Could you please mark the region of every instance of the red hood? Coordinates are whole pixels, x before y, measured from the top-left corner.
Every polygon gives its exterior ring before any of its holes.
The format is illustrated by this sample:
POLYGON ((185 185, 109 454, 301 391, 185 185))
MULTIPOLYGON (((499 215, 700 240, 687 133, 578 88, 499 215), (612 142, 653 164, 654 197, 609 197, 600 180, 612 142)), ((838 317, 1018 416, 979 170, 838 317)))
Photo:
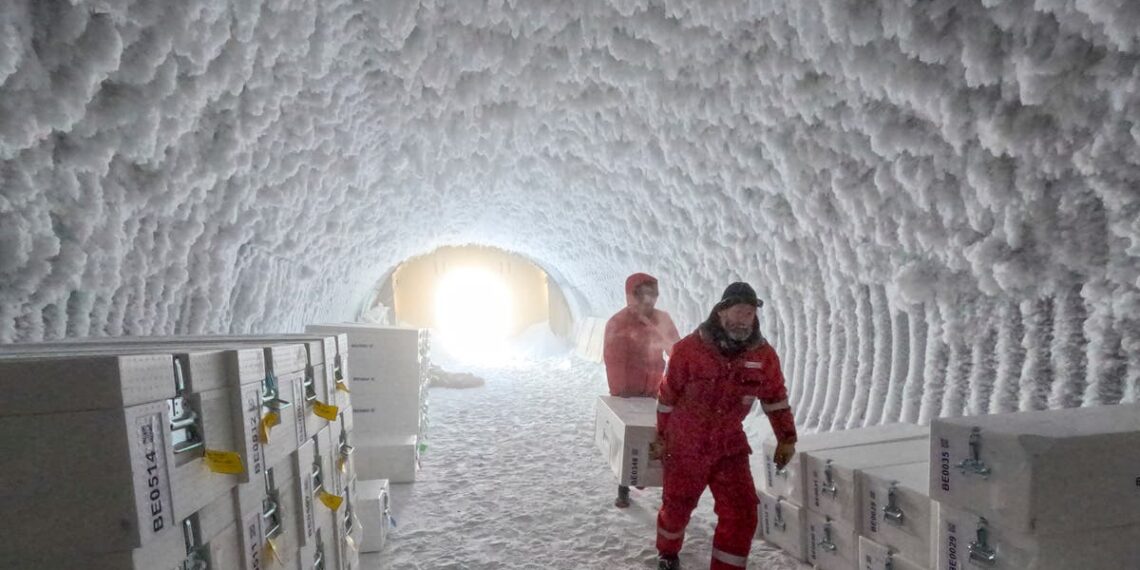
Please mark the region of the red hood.
POLYGON ((637 287, 646 283, 657 284, 658 280, 654 277, 645 273, 636 273, 629 276, 626 281, 625 290, 627 302, 627 306, 631 306, 635 304, 634 292, 637 287))

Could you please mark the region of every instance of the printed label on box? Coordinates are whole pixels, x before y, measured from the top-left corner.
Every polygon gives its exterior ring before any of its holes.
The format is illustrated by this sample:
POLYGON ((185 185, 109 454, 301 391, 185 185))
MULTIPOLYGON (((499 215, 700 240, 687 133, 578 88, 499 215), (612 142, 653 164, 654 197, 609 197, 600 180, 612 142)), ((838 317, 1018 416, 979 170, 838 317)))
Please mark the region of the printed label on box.
POLYGON ((160 412, 145 415, 136 419, 134 427, 137 451, 141 460, 142 469, 135 472, 135 485, 139 495, 137 499, 137 506, 140 517, 140 538, 144 544, 151 538, 156 536, 173 526, 173 515, 167 461, 168 444, 164 422, 164 414, 160 412))
POLYGON ((243 428, 243 439, 242 443, 248 469, 248 476, 243 478, 243 482, 250 482, 262 474, 264 461, 262 442, 260 435, 261 384, 249 384, 241 393, 241 424, 243 428))
POLYGON ((264 545, 262 519, 262 514, 258 509, 246 515, 243 523, 242 532, 243 557, 245 570, 260 570, 264 568, 262 561, 264 545))
POLYGON ((304 381, 303 376, 299 376, 293 380, 294 388, 295 414, 294 412, 296 435, 298 442, 303 442, 308 439, 306 422, 306 417, 311 411, 303 403, 305 398, 304 381))

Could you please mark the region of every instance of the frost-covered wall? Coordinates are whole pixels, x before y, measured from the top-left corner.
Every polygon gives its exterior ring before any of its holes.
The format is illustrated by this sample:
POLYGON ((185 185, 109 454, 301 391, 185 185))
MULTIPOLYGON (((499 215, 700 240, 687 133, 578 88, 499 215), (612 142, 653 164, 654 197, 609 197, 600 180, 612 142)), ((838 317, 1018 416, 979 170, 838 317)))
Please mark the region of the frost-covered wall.
POLYGON ((601 317, 620 306, 624 274, 645 269, 662 277, 663 303, 685 327, 696 324, 730 279, 748 278, 769 302, 764 324, 782 352, 802 422, 824 428, 992 411, 1137 400, 1140 372, 1140 3, 1122 2, 922 0, 645 1, 171 0, 8 0, 0 3, 0 342, 65 336, 298 329, 305 321, 352 317, 380 277, 401 261, 443 245, 475 243, 516 251, 553 271, 601 317))

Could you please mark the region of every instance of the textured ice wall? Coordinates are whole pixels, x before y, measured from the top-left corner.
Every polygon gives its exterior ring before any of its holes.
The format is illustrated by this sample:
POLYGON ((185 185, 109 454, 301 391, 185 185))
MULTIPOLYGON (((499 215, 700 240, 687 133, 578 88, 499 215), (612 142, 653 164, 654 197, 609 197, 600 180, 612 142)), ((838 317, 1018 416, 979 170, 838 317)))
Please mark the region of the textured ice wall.
POLYGON ((848 0, 551 1, 180 0, 0 1, 0 343, 66 336, 298 329, 306 320, 352 318, 376 281, 401 260, 449 244, 478 243, 518 252, 549 268, 599 316, 618 308, 625 274, 642 269, 662 276, 662 302, 686 328, 697 322, 730 279, 750 279, 769 302, 764 324, 781 350, 802 421, 825 428, 980 412, 1138 399, 1140 368, 1140 3, 1100 1, 1005 2, 953 0, 857 2, 848 0))

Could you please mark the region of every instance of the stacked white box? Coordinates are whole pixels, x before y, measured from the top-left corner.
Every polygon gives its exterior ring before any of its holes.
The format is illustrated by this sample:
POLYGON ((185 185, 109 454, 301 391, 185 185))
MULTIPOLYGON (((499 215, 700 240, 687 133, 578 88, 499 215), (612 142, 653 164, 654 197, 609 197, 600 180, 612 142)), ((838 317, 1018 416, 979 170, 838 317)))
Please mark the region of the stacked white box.
POLYGON ((773 459, 776 443, 774 438, 765 439, 762 448, 764 475, 759 480, 759 487, 775 496, 782 496, 798 504, 806 504, 806 490, 807 480, 801 467, 803 454, 817 451, 850 447, 869 444, 912 439, 925 439, 929 437, 929 427, 911 424, 897 423, 865 428, 823 433, 799 435, 796 445, 796 453, 783 470, 777 469, 773 459))
POLYGON ((1140 568, 1140 405, 1117 405, 935 420, 932 424, 930 494, 941 502, 938 527, 937 568, 1016 568, 1030 570, 1140 568))
POLYGON ((358 481, 358 515, 362 528, 362 539, 361 552, 379 552, 385 545, 391 519, 389 485, 389 481, 385 479, 358 481))
POLYGON ((426 426, 427 392, 429 373, 427 355, 427 334, 426 330, 353 323, 331 325, 311 325, 306 328, 310 334, 346 334, 352 361, 350 386, 356 433, 363 438, 375 435, 417 435, 422 444, 426 426))
POLYGON ((1120 405, 934 420, 931 426, 931 497, 952 507, 969 509, 1014 532, 1049 534, 1072 532, 1074 527, 1084 529, 1140 524, 1140 487, 1136 486, 1140 471, 1140 405, 1120 405))
POLYGON ((917 462, 924 460, 929 450, 929 442, 923 438, 844 448, 806 452, 801 462, 805 469, 808 483, 808 508, 854 527, 859 525, 859 494, 857 474, 863 469, 917 462))
POLYGON ((935 549, 931 548, 932 540, 936 534, 938 503, 929 498, 929 471, 928 462, 890 466, 864 470, 859 475, 861 513, 860 534, 875 544, 891 550, 899 558, 924 568, 933 566, 935 549))
POLYGON ((859 536, 859 570, 929 570, 928 566, 915 563, 905 558, 899 557, 892 548, 878 543, 863 536, 859 536))
POLYGON ((419 467, 419 446, 415 435, 394 436, 374 436, 367 438, 367 443, 357 443, 353 455, 354 471, 357 476, 375 479, 387 479, 394 483, 413 483, 419 467))
POLYGON ((654 398, 625 398, 609 396, 599 396, 596 404, 595 431, 595 443, 606 459, 621 485, 649 487, 663 485, 663 468, 660 460, 649 458, 649 446, 656 438, 656 411, 657 403, 654 398))
MULTIPOLYGON (((880 426, 842 431, 800 435, 796 444, 796 453, 783 470, 777 470, 773 459, 776 443, 772 436, 762 441, 760 454, 753 455, 753 462, 762 472, 754 475, 760 495, 758 537, 769 541, 801 560, 807 560, 810 536, 808 524, 809 494, 808 457, 814 454, 908 441, 902 447, 924 449, 929 432, 928 428, 911 424, 889 424, 880 426), (765 515, 774 520, 777 503, 784 516, 785 520, 783 527, 763 524, 765 515)), ((844 485, 841 481, 845 503, 852 503, 847 508, 826 510, 842 517, 833 521, 833 526, 856 531, 858 520, 853 513, 857 508, 854 502, 853 482, 844 485)), ((833 555, 842 560, 841 554, 851 557, 857 556, 855 549, 833 555)), ((851 472, 839 473, 838 467, 835 475, 841 479, 851 472)))
POLYGON ((851 570, 856 567, 858 556, 858 536, 853 526, 842 521, 835 520, 830 517, 805 509, 807 526, 806 562, 821 570, 851 570))
POLYGON ((806 509, 783 498, 772 495, 764 491, 758 491, 759 501, 759 510, 758 533, 763 539, 775 545, 800 560, 806 560, 807 555, 805 535, 806 531, 806 509))
POLYGON ((936 570, 1130 570, 1140 567, 1140 527, 1133 525, 1087 529, 1075 524, 1070 532, 1048 535, 1032 535, 1011 531, 1000 523, 992 523, 984 517, 941 503, 939 513, 936 570))
MULTIPOLYGON (((112 342, 50 343, 0 348, 0 389, 7 380, 14 398, 0 401, 0 449, 11 452, 0 457, 0 498, 13 505, 36 495, 36 486, 23 484, 23 470, 100 473, 139 453, 127 446, 130 438, 116 434, 115 424, 125 423, 124 432, 138 414, 149 417, 150 440, 166 453, 142 454, 152 459, 151 473, 137 465, 125 471, 153 479, 158 501, 133 505, 135 512, 160 513, 172 521, 162 521, 162 535, 146 539, 121 515, 124 501, 137 485, 111 471, 106 478, 84 478, 84 485, 51 485, 52 478, 37 477, 54 492, 38 503, 40 516, 26 518, 58 526, 61 520, 83 522, 64 547, 46 551, 20 535, 38 533, 23 520, 8 519, 13 529, 0 528, 0 537, 22 544, 20 550, 0 546, 0 567, 162 568, 209 559, 214 568, 262 568, 267 563, 263 525, 273 508, 287 516, 272 538, 279 559, 290 567, 298 562, 300 549, 313 541, 314 529, 304 526, 304 496, 297 489, 311 478, 310 471, 300 478, 296 442, 319 442, 324 454, 320 459, 322 473, 331 473, 335 453, 326 420, 318 427, 287 411, 293 399, 304 403, 309 392, 328 394, 323 385, 306 383, 306 368, 315 345, 322 358, 336 338, 287 346, 237 339, 222 344, 197 337, 171 337, 162 342, 116 339, 112 342), (276 501, 264 501, 268 464, 293 464, 286 478, 277 483, 276 501), (212 449, 211 461, 231 462, 235 456, 244 470, 240 476, 210 471, 202 451, 212 449), (262 408, 281 413, 281 425, 269 430, 273 444, 261 446, 262 408), (58 393, 39 398, 15 377, 31 375, 35 385, 58 393), (120 515, 105 524, 97 520, 106 503, 115 506, 120 515), (127 540, 108 539, 107 529, 124 530, 127 540), (74 411, 68 408, 93 404, 112 408, 74 411), (121 406, 155 398, 160 401, 140 406, 121 406), (19 453, 36 449, 41 452, 24 460, 19 453), (34 413, 13 415, 4 405, 34 413), (49 509, 56 500, 67 503, 69 508, 49 509), (68 464, 52 470, 53 456, 68 464), (52 445, 38 444, 36 438, 53 438, 52 445), (218 502, 228 505, 228 513, 219 514, 218 502), (42 512, 59 512, 58 517, 43 517, 42 512), (112 481, 110 487, 98 487, 103 479, 112 481), (94 458, 92 466, 84 465, 84 457, 94 458), (280 381, 275 391, 267 379, 280 381), (86 541, 85 532, 90 530, 95 538, 86 541), (42 449, 57 450, 45 457, 42 449), (73 454, 72 447, 89 453, 73 454), (78 499, 67 498, 73 489, 78 499)), ((45 538, 59 535, 59 529, 42 533, 45 538)))

